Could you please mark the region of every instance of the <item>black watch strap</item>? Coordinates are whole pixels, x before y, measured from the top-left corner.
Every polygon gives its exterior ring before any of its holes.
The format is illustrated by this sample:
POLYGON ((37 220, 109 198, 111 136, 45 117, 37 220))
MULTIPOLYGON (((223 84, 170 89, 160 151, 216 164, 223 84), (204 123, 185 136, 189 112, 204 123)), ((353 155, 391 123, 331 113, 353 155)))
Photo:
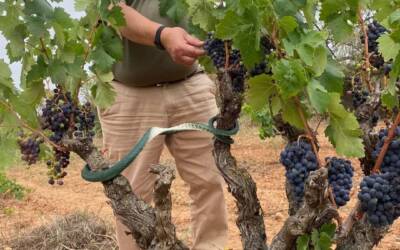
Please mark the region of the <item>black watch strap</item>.
POLYGON ((157 29, 155 36, 154 42, 155 46, 161 50, 165 50, 165 48, 162 43, 161 40, 161 33, 166 26, 162 25, 157 29))

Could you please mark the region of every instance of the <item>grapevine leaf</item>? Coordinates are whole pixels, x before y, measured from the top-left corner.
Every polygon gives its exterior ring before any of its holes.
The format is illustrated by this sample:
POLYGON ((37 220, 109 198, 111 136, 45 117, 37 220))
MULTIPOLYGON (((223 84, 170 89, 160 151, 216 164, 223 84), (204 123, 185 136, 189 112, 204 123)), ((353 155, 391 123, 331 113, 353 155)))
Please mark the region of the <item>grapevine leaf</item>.
POLYGON ((304 68, 299 60, 288 60, 284 59, 277 62, 272 66, 272 70, 274 74, 274 77, 278 85, 278 87, 283 98, 289 98, 295 96, 307 85, 308 81, 305 69, 304 68))
POLYGON ((13 108, 18 114, 20 116, 21 120, 26 121, 26 122, 30 127, 34 128, 38 128, 39 124, 36 114, 37 114, 35 107, 29 104, 27 104, 19 97, 12 95, 9 97, 10 103, 13 108))
POLYGON ((325 47, 325 43, 327 36, 326 32, 311 31, 305 32, 291 32, 288 36, 284 41, 284 44, 287 52, 290 56, 294 56, 294 51, 296 51, 300 58, 304 63, 312 68, 317 77, 323 73, 327 63, 327 55, 325 47))
POLYGON ((189 15, 190 17, 191 15, 191 20, 194 25, 198 25, 201 29, 208 31, 210 30, 214 30, 217 23, 217 20, 214 14, 215 10, 214 5, 214 1, 212 0, 187 0, 189 15))
POLYGON ((313 245, 315 250, 321 250, 319 242, 319 232, 315 229, 314 228, 311 234, 311 238, 312 244, 313 245))
POLYGON ((324 113, 327 111, 330 101, 330 96, 329 94, 324 87, 320 82, 314 79, 310 81, 310 82, 307 86, 307 92, 309 96, 312 106, 320 113, 324 113))
POLYGON ((19 148, 18 147, 17 143, 17 139, 14 132, 7 133, 3 131, 0 131, 0 149, 1 147, 0 154, 0 170, 10 166, 16 162, 18 155, 19 148))
POLYGON ((276 94, 276 88, 272 81, 272 77, 268 75, 264 74, 251 78, 248 83, 249 85, 249 89, 247 93, 247 102, 255 112, 262 110, 265 107, 268 102, 268 100, 275 92, 276 94))
POLYGON ((160 0, 159 3, 159 9, 161 16, 165 17, 169 17, 172 20, 177 24, 181 22, 186 15, 187 13, 188 6, 185 1, 186 0, 160 0))
POLYGON ((111 69, 115 61, 115 59, 107 53, 103 47, 97 47, 91 54, 91 58, 95 63, 95 67, 98 69, 102 72, 109 72, 111 69))
POLYGON ((287 34, 291 32, 297 28, 298 26, 297 20, 294 17, 290 16, 284 16, 279 20, 279 24, 280 28, 284 30, 287 34))
POLYGON ((381 21, 389 16, 393 11, 393 6, 386 1, 378 0, 374 0, 370 1, 372 2, 370 6, 372 6, 370 7, 376 11, 374 18, 376 18, 381 21))
POLYGON ((86 9, 91 3, 91 1, 87 0, 75 0, 74 5, 75 10, 78 11, 82 11, 86 10, 86 9))
POLYGON ((328 235, 326 233, 322 232, 321 234, 320 232, 320 236, 318 242, 319 242, 319 246, 321 250, 331 250, 332 242, 332 238, 328 235))
POLYGON ((324 233, 330 237, 334 237, 336 229, 336 225, 333 223, 327 223, 323 225, 322 226, 319 231, 322 233, 324 233))
POLYGON ((322 3, 322 8, 320 16, 322 21, 326 23, 328 28, 332 33, 337 42, 342 42, 348 40, 351 36, 353 32, 353 26, 357 23, 358 19, 359 0, 323 0, 322 3))
MULTIPOLYGON (((282 106, 282 118, 290 124, 300 129, 304 129, 304 125, 302 121, 301 117, 298 111, 297 102, 296 104, 293 100, 289 99, 290 100, 285 101, 285 105, 282 106)), ((306 117, 305 117, 306 119, 308 118, 306 117)))
POLYGON ((392 65, 392 69, 390 73, 390 79, 389 83, 382 93, 382 97, 381 95, 383 105, 391 109, 399 105, 399 101, 397 92, 396 91, 396 84, 398 77, 400 74, 400 54, 398 54, 392 65))
POLYGON ((332 61, 328 61, 327 65, 323 74, 319 77, 319 81, 324 87, 328 92, 333 92, 342 93, 343 91, 343 84, 345 75, 344 74, 341 69, 339 65, 332 61))
POLYGON ((57 84, 61 84, 65 83, 66 77, 66 71, 65 64, 64 64, 59 60, 53 60, 48 66, 48 68, 49 74, 53 83, 57 84))
POLYGON ((296 241, 296 249, 299 250, 307 250, 309 249, 309 245, 310 237, 309 235, 303 235, 299 237, 298 237, 296 241))
POLYGON ((122 8, 119 6, 114 6, 110 11, 108 14, 108 21, 112 24, 117 27, 121 27, 126 25, 126 21, 123 13, 122 12, 122 8))
MULTIPOLYGON (((116 94, 112 86, 112 85, 107 82, 103 82, 102 80, 98 81, 96 85, 95 85, 91 88, 92 96, 94 97, 94 101, 97 107, 102 108, 106 108, 112 105, 114 102, 116 94)), ((106 76, 102 76, 98 78, 101 79, 105 79, 106 76)))
POLYGON ((233 11, 228 11, 225 16, 223 20, 220 21, 216 28, 216 35, 217 37, 222 39, 227 40, 233 39, 238 32, 238 29, 242 24, 241 18, 233 11))
POLYGON ((30 1, 25 1, 25 10, 24 8, 25 13, 29 16, 37 15, 37 16, 45 18, 49 18, 53 16, 53 11, 54 11, 51 5, 45 0, 28 0, 30 1))
POLYGON ((20 94, 20 98, 22 102, 26 103, 27 105, 34 106, 40 103, 40 102, 45 95, 44 85, 43 85, 42 81, 33 81, 35 82, 30 82, 28 87, 20 94))
POLYGON ((6 102, 5 100, 1 100, 0 105, 0 125, 4 128, 11 127, 15 127, 18 123, 18 121, 14 113, 10 112, 10 110, 5 107, 4 104, 6 102))
POLYGON ((42 37, 46 35, 47 30, 45 25, 43 25, 43 19, 39 17, 35 16, 31 16, 26 18, 27 20, 27 28, 30 33, 34 36, 38 37, 42 37))
POLYGON ((2 58, 1 60, 0 58, 0 86, 3 86, 9 89, 14 89, 14 87, 12 83, 11 72, 10 68, 9 67, 2 58))
POLYGON ((255 63, 259 62, 262 59, 261 52, 259 49, 260 33, 260 22, 258 10, 254 5, 252 8, 245 9, 244 13, 240 15, 233 11, 232 10, 227 12, 223 20, 217 25, 216 30, 216 36, 219 38, 228 40, 233 39, 233 45, 240 50, 243 62, 246 67, 249 68, 253 67, 255 63))
POLYGON ((330 104, 328 108, 330 117, 329 124, 325 131, 325 135, 327 136, 339 155, 343 155, 349 157, 356 157, 360 158, 364 156, 364 148, 361 137, 362 133, 356 118, 353 113, 347 111, 340 102, 340 95, 337 93, 330 93, 330 104))
POLYGON ((400 44, 395 42, 390 36, 389 34, 384 34, 378 39, 379 45, 379 51, 382 55, 384 57, 385 61, 388 61, 395 58, 398 54, 400 50, 400 44))

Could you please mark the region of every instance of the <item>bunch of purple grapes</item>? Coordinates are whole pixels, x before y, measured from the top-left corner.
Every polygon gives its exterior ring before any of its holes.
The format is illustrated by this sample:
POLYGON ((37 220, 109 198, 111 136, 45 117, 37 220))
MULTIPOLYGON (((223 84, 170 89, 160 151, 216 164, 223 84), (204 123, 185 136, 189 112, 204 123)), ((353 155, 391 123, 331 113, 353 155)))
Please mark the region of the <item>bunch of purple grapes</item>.
POLYGON ((327 158, 328 173, 328 177, 329 183, 332 188, 334 197, 335 198, 335 202, 339 207, 345 205, 350 199, 350 193, 352 186, 352 178, 354 174, 354 170, 352 166, 350 161, 334 157, 330 158, 327 158))
POLYGON ((54 155, 54 160, 47 162, 50 178, 49 183, 54 184, 56 179, 58 184, 62 185, 63 183, 62 179, 66 176, 65 168, 67 168, 70 162, 70 153, 61 149, 63 149, 62 140, 64 137, 73 138, 81 140, 85 140, 91 143, 95 134, 93 130, 95 125, 95 114, 90 103, 86 103, 85 105, 80 105, 74 102, 70 92, 65 92, 59 85, 53 92, 53 96, 45 101, 45 105, 42 110, 41 120, 42 122, 42 129, 51 131, 50 140, 60 147, 53 147, 54 155))
POLYGON ((229 60, 228 71, 231 77, 232 81, 232 87, 234 91, 239 92, 243 92, 245 84, 244 84, 247 71, 242 62, 241 57, 240 50, 232 48, 231 41, 224 41, 220 39, 214 37, 212 33, 209 33, 207 40, 205 42, 204 48, 207 54, 211 59, 214 65, 217 69, 224 68, 226 63, 226 53, 225 42, 229 52, 229 60))
POLYGON ((21 155, 22 153, 21 159, 26 162, 29 164, 27 165, 32 165, 36 163, 38 161, 40 152, 40 145, 44 142, 43 138, 39 137, 33 137, 23 138, 22 135, 21 136, 18 140, 18 146, 19 144, 21 155))
POLYGON ((311 144, 305 141, 289 143, 281 153, 280 158, 280 162, 285 166, 286 172, 286 177, 293 189, 295 199, 299 202, 303 200, 304 194, 305 182, 309 175, 310 171, 315 171, 318 167, 317 159, 313 151, 311 144))
MULTIPOLYGON (((378 44, 378 40, 382 35, 383 34, 388 32, 388 31, 385 27, 380 24, 375 20, 373 20, 373 22, 368 25, 368 29, 367 33, 368 39, 368 48, 370 55, 370 59, 371 65, 378 69, 382 67, 385 63, 383 58, 381 54, 379 53, 378 44)), ((364 45, 365 42, 364 35, 361 35, 361 40, 364 45)))
MULTIPOLYGON (((358 196, 362 206, 363 211, 367 213, 367 219, 373 226, 380 227, 390 225, 398 218, 400 217, 400 141, 400 126, 395 131, 395 139, 390 144, 388 150, 385 155, 381 168, 381 173, 365 177, 360 186, 361 190, 358 196)), ((384 129, 379 132, 379 139, 374 152, 372 156, 376 159, 381 151, 388 134, 388 129, 384 129)))
POLYGON ((275 48, 271 41, 267 36, 263 36, 260 41, 261 49, 263 53, 263 60, 252 68, 249 73, 251 77, 252 77, 263 74, 272 74, 271 68, 269 67, 267 62, 265 58, 266 56, 270 55, 275 48))

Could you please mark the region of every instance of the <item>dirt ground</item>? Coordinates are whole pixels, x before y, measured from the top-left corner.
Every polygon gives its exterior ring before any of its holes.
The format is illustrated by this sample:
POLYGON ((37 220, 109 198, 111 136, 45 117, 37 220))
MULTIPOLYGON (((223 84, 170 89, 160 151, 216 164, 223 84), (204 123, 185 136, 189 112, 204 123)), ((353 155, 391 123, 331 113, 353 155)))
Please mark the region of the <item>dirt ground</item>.
MULTIPOLYGON (((88 211, 112 222, 113 218, 112 211, 106 203, 106 199, 102 192, 102 184, 93 184, 85 182, 80 176, 80 172, 83 162, 75 157, 68 171, 69 175, 66 179, 64 186, 56 186, 52 187, 47 184, 46 169, 44 165, 39 165, 28 169, 24 166, 14 167, 7 172, 8 176, 31 190, 24 201, 0 201, 0 238, 18 234, 22 230, 31 228, 47 222, 57 215, 63 215, 78 210, 88 211)), ((287 216, 288 205, 285 197, 284 178, 284 169, 278 162, 280 152, 284 146, 284 141, 280 138, 270 139, 262 142, 258 137, 257 129, 245 123, 236 139, 233 148, 233 152, 241 166, 249 170, 258 186, 258 196, 265 214, 265 223, 269 243, 282 226, 287 216)), ((178 177, 172 188, 173 204, 173 217, 180 238, 189 243, 191 233, 190 226, 190 202, 187 185, 178 177)), ((226 196, 229 213, 229 242, 226 248, 236 250, 242 249, 238 230, 235 223, 236 211, 234 200, 227 191, 226 196)), ((387 250, 400 250, 400 220, 397 221, 376 249, 387 250)), ((334 152, 324 136, 319 136, 321 146, 321 160, 327 156, 333 156, 334 152)), ((340 209, 342 216, 346 216, 354 205, 356 200, 357 192, 356 187, 352 193, 352 201, 346 206, 340 209)), ((353 165, 356 170, 353 186, 358 187, 362 174, 357 160, 353 160, 353 165)), ((161 163, 173 165, 173 159, 165 149, 161 163)))

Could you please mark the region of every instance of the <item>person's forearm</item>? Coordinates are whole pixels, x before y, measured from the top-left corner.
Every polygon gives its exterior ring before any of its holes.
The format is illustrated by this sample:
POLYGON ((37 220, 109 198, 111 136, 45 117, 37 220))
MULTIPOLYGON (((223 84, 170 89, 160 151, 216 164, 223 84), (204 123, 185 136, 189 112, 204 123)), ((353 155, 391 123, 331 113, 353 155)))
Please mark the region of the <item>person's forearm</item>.
POLYGON ((160 24, 152 21, 139 13, 139 12, 123 3, 120 4, 126 20, 126 25, 120 29, 122 35, 126 38, 132 41, 140 44, 154 46, 154 39, 156 31, 160 25, 160 24))

